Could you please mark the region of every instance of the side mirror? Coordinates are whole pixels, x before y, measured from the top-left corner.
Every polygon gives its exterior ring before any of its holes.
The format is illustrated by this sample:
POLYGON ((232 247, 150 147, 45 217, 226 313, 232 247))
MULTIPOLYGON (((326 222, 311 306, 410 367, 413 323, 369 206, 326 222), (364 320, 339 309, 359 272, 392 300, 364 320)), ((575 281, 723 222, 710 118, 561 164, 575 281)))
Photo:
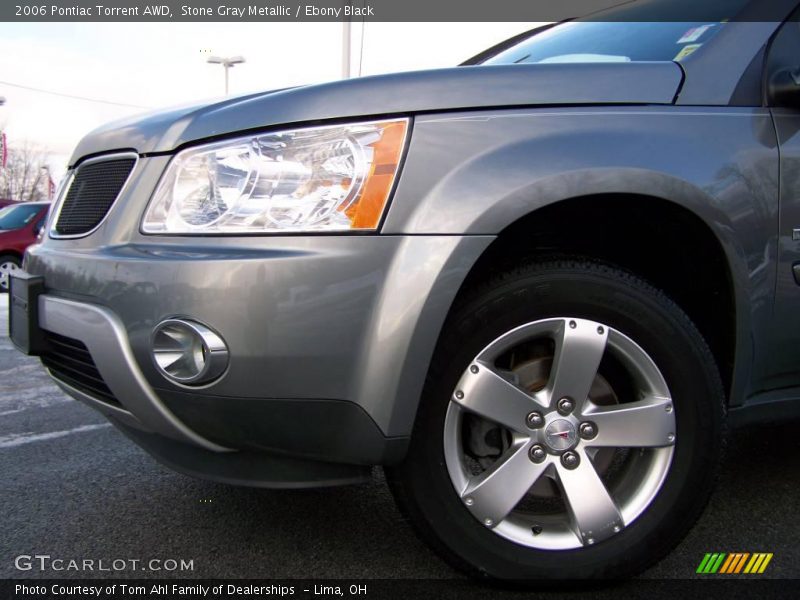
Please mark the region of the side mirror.
POLYGON ((776 106, 796 108, 800 108, 800 66, 796 66, 779 70, 773 74, 769 81, 768 88, 769 97, 772 105, 776 106))

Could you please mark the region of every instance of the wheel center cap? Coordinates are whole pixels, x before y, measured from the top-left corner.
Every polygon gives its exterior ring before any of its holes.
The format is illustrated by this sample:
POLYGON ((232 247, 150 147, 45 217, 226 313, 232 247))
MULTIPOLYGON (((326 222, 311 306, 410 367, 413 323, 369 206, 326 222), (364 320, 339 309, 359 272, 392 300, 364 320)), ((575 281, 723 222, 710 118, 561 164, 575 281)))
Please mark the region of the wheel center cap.
POLYGON ((545 442, 553 451, 563 451, 568 449, 574 445, 577 439, 577 432, 573 423, 564 419, 556 419, 549 423, 545 430, 545 442))

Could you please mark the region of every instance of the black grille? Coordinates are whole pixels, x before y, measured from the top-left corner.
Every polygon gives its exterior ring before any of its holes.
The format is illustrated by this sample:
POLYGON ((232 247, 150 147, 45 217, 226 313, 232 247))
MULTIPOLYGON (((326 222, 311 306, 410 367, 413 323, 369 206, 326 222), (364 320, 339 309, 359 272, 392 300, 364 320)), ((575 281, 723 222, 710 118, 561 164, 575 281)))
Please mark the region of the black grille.
POLYGON ((41 355, 42 364, 49 369, 56 378, 100 401, 119 407, 121 406, 105 383, 94 362, 86 346, 80 341, 44 330, 47 350, 41 355))
POLYGON ((103 219, 116 199, 125 183, 136 161, 134 158, 123 158, 91 163, 79 167, 76 173, 61 207, 55 229, 57 234, 67 236, 85 234, 95 228, 103 219))

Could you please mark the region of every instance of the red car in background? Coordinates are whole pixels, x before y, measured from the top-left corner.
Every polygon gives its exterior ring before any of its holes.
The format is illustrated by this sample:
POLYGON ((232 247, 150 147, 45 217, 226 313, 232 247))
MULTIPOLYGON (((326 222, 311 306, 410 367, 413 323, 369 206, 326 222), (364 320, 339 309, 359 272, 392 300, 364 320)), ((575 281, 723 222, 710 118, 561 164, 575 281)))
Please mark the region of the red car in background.
POLYGON ((37 241, 37 237, 45 223, 50 204, 49 202, 26 202, 24 203, 12 203, 0 209, 0 292, 8 292, 9 272, 19 268, 26 248, 37 241))

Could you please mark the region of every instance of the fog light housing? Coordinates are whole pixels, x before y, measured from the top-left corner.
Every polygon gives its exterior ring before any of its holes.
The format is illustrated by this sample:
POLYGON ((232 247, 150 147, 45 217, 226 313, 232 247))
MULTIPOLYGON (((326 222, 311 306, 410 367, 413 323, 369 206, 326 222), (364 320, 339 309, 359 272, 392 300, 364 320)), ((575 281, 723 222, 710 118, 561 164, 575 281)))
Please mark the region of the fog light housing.
POLYGON ((227 368, 229 357, 227 346, 219 335, 204 325, 193 321, 181 319, 169 319, 160 323, 154 330, 152 341, 152 351, 155 363, 160 372, 168 379, 184 385, 199 385, 211 382, 220 377, 227 368))

